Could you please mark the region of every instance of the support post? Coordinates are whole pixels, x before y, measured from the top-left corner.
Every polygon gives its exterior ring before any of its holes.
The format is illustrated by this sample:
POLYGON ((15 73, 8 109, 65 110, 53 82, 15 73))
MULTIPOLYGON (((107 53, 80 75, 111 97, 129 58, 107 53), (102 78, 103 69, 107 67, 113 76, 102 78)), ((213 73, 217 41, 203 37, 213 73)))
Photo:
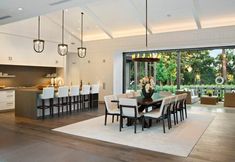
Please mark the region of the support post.
POLYGON ((177 77, 177 90, 181 89, 180 88, 181 80, 181 76, 180 78, 181 74, 181 52, 179 51, 177 51, 177 61, 176 59, 177 65, 177 75, 176 73, 177 77))

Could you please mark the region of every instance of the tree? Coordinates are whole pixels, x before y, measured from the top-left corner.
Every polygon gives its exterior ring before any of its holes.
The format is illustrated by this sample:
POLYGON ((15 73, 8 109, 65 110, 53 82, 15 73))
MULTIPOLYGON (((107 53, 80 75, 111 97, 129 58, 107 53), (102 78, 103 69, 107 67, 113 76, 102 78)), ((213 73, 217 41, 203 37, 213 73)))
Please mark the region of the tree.
POLYGON ((161 60, 160 58, 160 60, 157 64, 155 68, 156 68, 156 74, 157 72, 156 78, 159 82, 160 80, 160 86, 162 86, 165 81, 166 83, 167 77, 167 71, 162 58, 161 60))

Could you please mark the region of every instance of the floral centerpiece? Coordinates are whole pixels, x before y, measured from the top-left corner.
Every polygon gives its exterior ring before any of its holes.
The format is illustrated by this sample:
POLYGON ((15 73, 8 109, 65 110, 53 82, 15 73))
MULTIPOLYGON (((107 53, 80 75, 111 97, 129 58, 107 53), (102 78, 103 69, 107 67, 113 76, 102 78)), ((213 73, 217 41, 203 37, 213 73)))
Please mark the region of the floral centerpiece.
POLYGON ((147 77, 147 76, 141 79, 140 80, 140 86, 142 90, 142 93, 145 98, 151 98, 152 94, 153 96, 155 85, 154 78, 150 76, 151 77, 147 77))

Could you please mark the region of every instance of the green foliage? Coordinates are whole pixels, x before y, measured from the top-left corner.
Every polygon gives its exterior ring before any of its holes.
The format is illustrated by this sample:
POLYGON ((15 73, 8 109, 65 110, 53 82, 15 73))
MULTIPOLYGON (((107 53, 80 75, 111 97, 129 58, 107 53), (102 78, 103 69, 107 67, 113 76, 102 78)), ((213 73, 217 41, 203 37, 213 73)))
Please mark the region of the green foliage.
POLYGON ((160 80, 160 84, 164 83, 167 79, 167 70, 163 61, 163 59, 160 59, 159 63, 156 65, 156 74, 157 72, 156 78, 159 82, 160 80))

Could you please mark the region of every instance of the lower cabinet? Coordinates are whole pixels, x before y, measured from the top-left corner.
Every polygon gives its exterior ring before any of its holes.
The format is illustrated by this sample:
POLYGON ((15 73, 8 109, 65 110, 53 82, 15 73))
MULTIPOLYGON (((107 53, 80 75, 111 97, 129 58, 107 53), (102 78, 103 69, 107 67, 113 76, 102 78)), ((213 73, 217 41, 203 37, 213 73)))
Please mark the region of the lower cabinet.
POLYGON ((14 109, 15 107, 15 91, 13 90, 3 90, 1 91, 0 92, 0 112, 1 110, 5 110, 14 109))

